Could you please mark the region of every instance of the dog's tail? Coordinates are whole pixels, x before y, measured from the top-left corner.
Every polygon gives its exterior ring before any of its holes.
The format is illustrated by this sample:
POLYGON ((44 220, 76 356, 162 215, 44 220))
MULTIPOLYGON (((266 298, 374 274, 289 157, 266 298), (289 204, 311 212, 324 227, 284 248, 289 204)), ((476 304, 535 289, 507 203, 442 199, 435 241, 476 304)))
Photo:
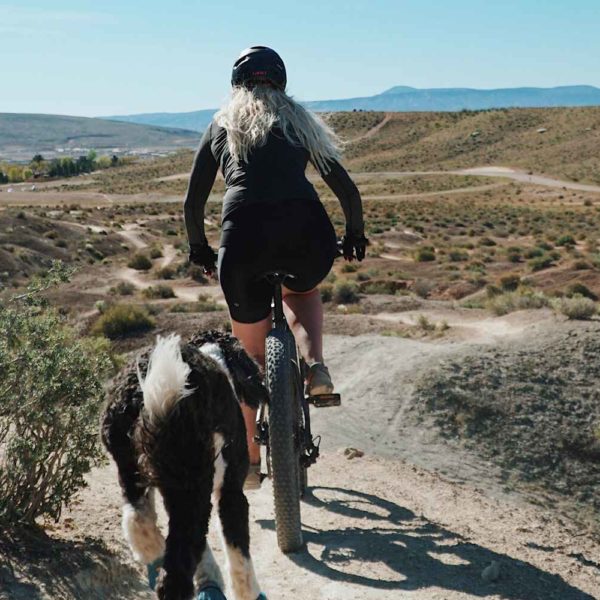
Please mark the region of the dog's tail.
POLYGON ((172 334, 167 337, 158 336, 155 346, 149 358, 147 371, 144 379, 138 364, 138 377, 143 394, 145 408, 151 424, 155 425, 164 420, 181 399, 191 394, 193 390, 188 387, 187 380, 191 369, 182 357, 180 345, 181 339, 179 335, 172 334))

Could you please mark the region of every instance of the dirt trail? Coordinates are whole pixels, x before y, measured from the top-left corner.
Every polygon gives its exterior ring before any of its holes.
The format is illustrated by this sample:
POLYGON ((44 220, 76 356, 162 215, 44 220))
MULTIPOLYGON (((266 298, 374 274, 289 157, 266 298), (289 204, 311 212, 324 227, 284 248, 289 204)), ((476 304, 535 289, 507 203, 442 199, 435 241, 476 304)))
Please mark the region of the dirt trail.
POLYGON ((492 317, 485 310, 469 309, 459 309, 445 308, 443 309, 434 309, 407 311, 399 313, 377 313, 373 318, 396 323, 403 323, 409 325, 417 325, 420 317, 426 317, 429 322, 433 324, 444 322, 451 328, 446 339, 458 340, 471 343, 484 344, 493 343, 499 339, 505 337, 522 335, 526 330, 532 330, 537 325, 545 328, 557 319, 556 315, 549 309, 534 311, 517 311, 502 317, 492 317))
POLYGON ((392 113, 386 113, 382 121, 368 130, 364 133, 352 139, 348 140, 348 143, 354 143, 361 140, 368 139, 375 136, 392 118, 392 113))
MULTIPOLYGON (((272 491, 269 481, 258 491, 249 493, 252 549, 260 582, 271 600, 301 596, 315 600, 462 600, 470 598, 525 600, 575 600, 597 598, 600 587, 600 545, 564 518, 528 503, 504 489, 492 465, 438 437, 432 429, 412 422, 409 409, 415 379, 442 360, 460 358, 478 349, 478 344, 543 334, 555 325, 555 317, 545 310, 494 318, 477 313, 447 314, 442 308, 425 312, 432 321, 444 317, 451 325, 449 336, 435 342, 373 335, 325 337, 326 358, 343 399, 343 408, 312 410, 314 433, 322 436, 322 456, 309 473, 312 492, 301 510, 306 550, 286 557, 280 553, 275 542, 272 491), (500 578, 493 583, 482 579, 482 571, 493 562, 499 564, 500 578), (362 449, 366 456, 349 460, 342 453, 348 446, 362 449)), ((117 554, 125 591, 107 592, 104 570, 87 569, 88 590, 103 590, 101 594, 39 595, 43 598, 151 598, 143 589, 143 570, 134 564, 121 537, 118 487, 113 465, 91 472, 89 484, 71 510, 65 514, 53 534, 73 544, 87 536, 102 540, 105 548, 117 554)), ((212 524, 209 538, 220 565, 225 559, 212 524)), ((421 312, 402 314, 410 321, 421 312)))
MULTIPOLYGON (((352 176, 358 181, 365 179, 399 177, 437 175, 469 175, 473 176, 508 179, 523 183, 548 187, 554 187, 582 191, 600 193, 600 186, 585 184, 562 180, 540 175, 530 174, 524 171, 508 167, 492 166, 443 171, 382 171, 374 173, 353 173, 352 176)), ((460 191, 477 190, 480 186, 461 189, 460 191)), ((434 193, 449 193, 448 190, 434 193)))
POLYGON ((131 244, 137 249, 140 250, 148 247, 148 245, 141 236, 141 231, 138 225, 134 223, 124 224, 122 230, 118 231, 118 234, 131 244))
POLYGON ((469 168, 453 172, 459 174, 492 177, 500 177, 509 178, 519 182, 550 187, 557 187, 580 191, 593 192, 600 193, 600 186, 585 184, 581 184, 574 182, 566 181, 539 175, 531 174, 524 171, 506 167, 488 167, 469 168))
POLYGON ((435 197, 441 195, 454 195, 487 191, 501 187, 504 184, 498 183, 475 186, 471 186, 425 192, 404 193, 392 194, 367 194, 363 196, 364 199, 373 200, 389 200, 409 198, 430 197, 435 197))
MULTIPOLYGON (((313 600, 462 600, 469 598, 528 600, 581 600, 592 597, 600 582, 594 560, 600 546, 579 537, 577 532, 546 511, 508 500, 491 498, 471 485, 458 484, 404 461, 367 456, 349 461, 339 452, 326 452, 310 473, 312 492, 301 508, 306 550, 286 557, 276 546, 271 484, 266 482, 261 490, 249 493, 252 551, 259 580, 270 600, 304 597, 313 600), (495 582, 485 582, 480 575, 493 561, 500 565, 500 579, 495 582)), ((92 474, 89 487, 81 494, 81 503, 68 514, 72 527, 69 536, 101 532, 108 548, 121 554, 123 572, 135 583, 143 582, 143 574, 127 554, 120 532, 117 477, 112 466, 92 474), (140 576, 135 582, 135 568, 140 576)), ((122 593, 112 595, 100 576, 95 585, 104 590, 105 598, 152 598, 138 587, 130 596, 122 593)), ((213 520, 209 540, 219 564, 224 565, 224 557, 213 520)), ((162 526, 167 521, 161 511, 162 526)), ((89 579, 94 587, 93 570, 89 579)))

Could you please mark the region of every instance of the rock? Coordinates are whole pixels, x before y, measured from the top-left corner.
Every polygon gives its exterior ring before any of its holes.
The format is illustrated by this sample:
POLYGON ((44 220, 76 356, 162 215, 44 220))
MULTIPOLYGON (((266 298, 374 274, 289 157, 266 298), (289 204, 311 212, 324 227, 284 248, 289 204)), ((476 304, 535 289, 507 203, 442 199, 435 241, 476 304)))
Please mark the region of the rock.
POLYGON ((344 450, 344 457, 345 455, 348 460, 350 460, 364 456, 364 451, 361 450, 356 448, 350 447, 349 447, 344 450))
POLYGON ((547 132, 547 129, 545 128, 539 128, 537 131, 537 133, 541 134, 547 132))
POLYGON ((488 583, 494 582, 499 579, 500 575, 500 563, 496 561, 492 561, 487 567, 482 570, 481 576, 482 580, 488 583))

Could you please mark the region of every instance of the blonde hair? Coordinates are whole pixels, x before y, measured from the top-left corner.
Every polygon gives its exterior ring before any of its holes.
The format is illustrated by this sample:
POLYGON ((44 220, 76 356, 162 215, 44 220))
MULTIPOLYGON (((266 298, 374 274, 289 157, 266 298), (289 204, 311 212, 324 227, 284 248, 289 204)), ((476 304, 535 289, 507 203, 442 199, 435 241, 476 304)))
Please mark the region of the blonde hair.
POLYGON ((258 85, 250 89, 241 86, 233 88, 231 98, 214 117, 216 123, 227 131, 227 141, 230 154, 237 161, 247 162, 251 149, 265 145, 269 133, 275 125, 280 129, 284 137, 290 144, 304 148, 309 152, 311 162, 322 172, 326 173, 330 171, 329 161, 339 159, 341 146, 341 141, 332 129, 320 117, 306 109, 283 91, 267 85, 258 85))

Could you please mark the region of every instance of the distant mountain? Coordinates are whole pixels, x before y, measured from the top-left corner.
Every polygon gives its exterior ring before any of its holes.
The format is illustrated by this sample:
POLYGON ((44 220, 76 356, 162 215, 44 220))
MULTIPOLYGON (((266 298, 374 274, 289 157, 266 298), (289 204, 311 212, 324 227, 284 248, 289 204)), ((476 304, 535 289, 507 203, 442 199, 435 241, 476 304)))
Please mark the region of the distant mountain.
POLYGON ((210 122, 217 109, 209 109, 190 112, 172 113, 165 112, 103 117, 100 118, 118 121, 167 127, 174 127, 198 132, 204 130, 210 122))
POLYGON ((74 154, 91 149, 101 152, 111 152, 124 153, 134 151, 140 153, 162 152, 180 148, 192 148, 197 146, 199 136, 196 131, 106 120, 102 119, 40 114, 0 113, 0 159, 28 160, 36 153, 40 153, 47 157, 74 154))
POLYGON ((480 90, 465 88, 416 89, 404 86, 396 86, 378 95, 362 98, 308 102, 307 106, 317 111, 332 111, 363 110, 407 112, 412 111, 459 111, 464 109, 475 110, 498 108, 516 108, 587 106, 600 105, 600 89, 590 86, 569 86, 550 88, 512 88, 488 90, 480 90))
MULTIPOLYGON (((350 111, 354 110, 402 112, 417 111, 459 111, 464 109, 477 110, 495 108, 526 107, 559 107, 600 105, 600 89, 592 86, 568 86, 549 88, 510 88, 490 90, 481 90, 466 88, 419 89, 406 86, 396 86, 374 96, 346 99, 314 101, 306 102, 305 105, 315 111, 328 112, 350 111)), ((204 130, 216 111, 212 109, 182 113, 157 113, 106 117, 114 120, 172 127, 181 127, 198 131, 204 130)))

